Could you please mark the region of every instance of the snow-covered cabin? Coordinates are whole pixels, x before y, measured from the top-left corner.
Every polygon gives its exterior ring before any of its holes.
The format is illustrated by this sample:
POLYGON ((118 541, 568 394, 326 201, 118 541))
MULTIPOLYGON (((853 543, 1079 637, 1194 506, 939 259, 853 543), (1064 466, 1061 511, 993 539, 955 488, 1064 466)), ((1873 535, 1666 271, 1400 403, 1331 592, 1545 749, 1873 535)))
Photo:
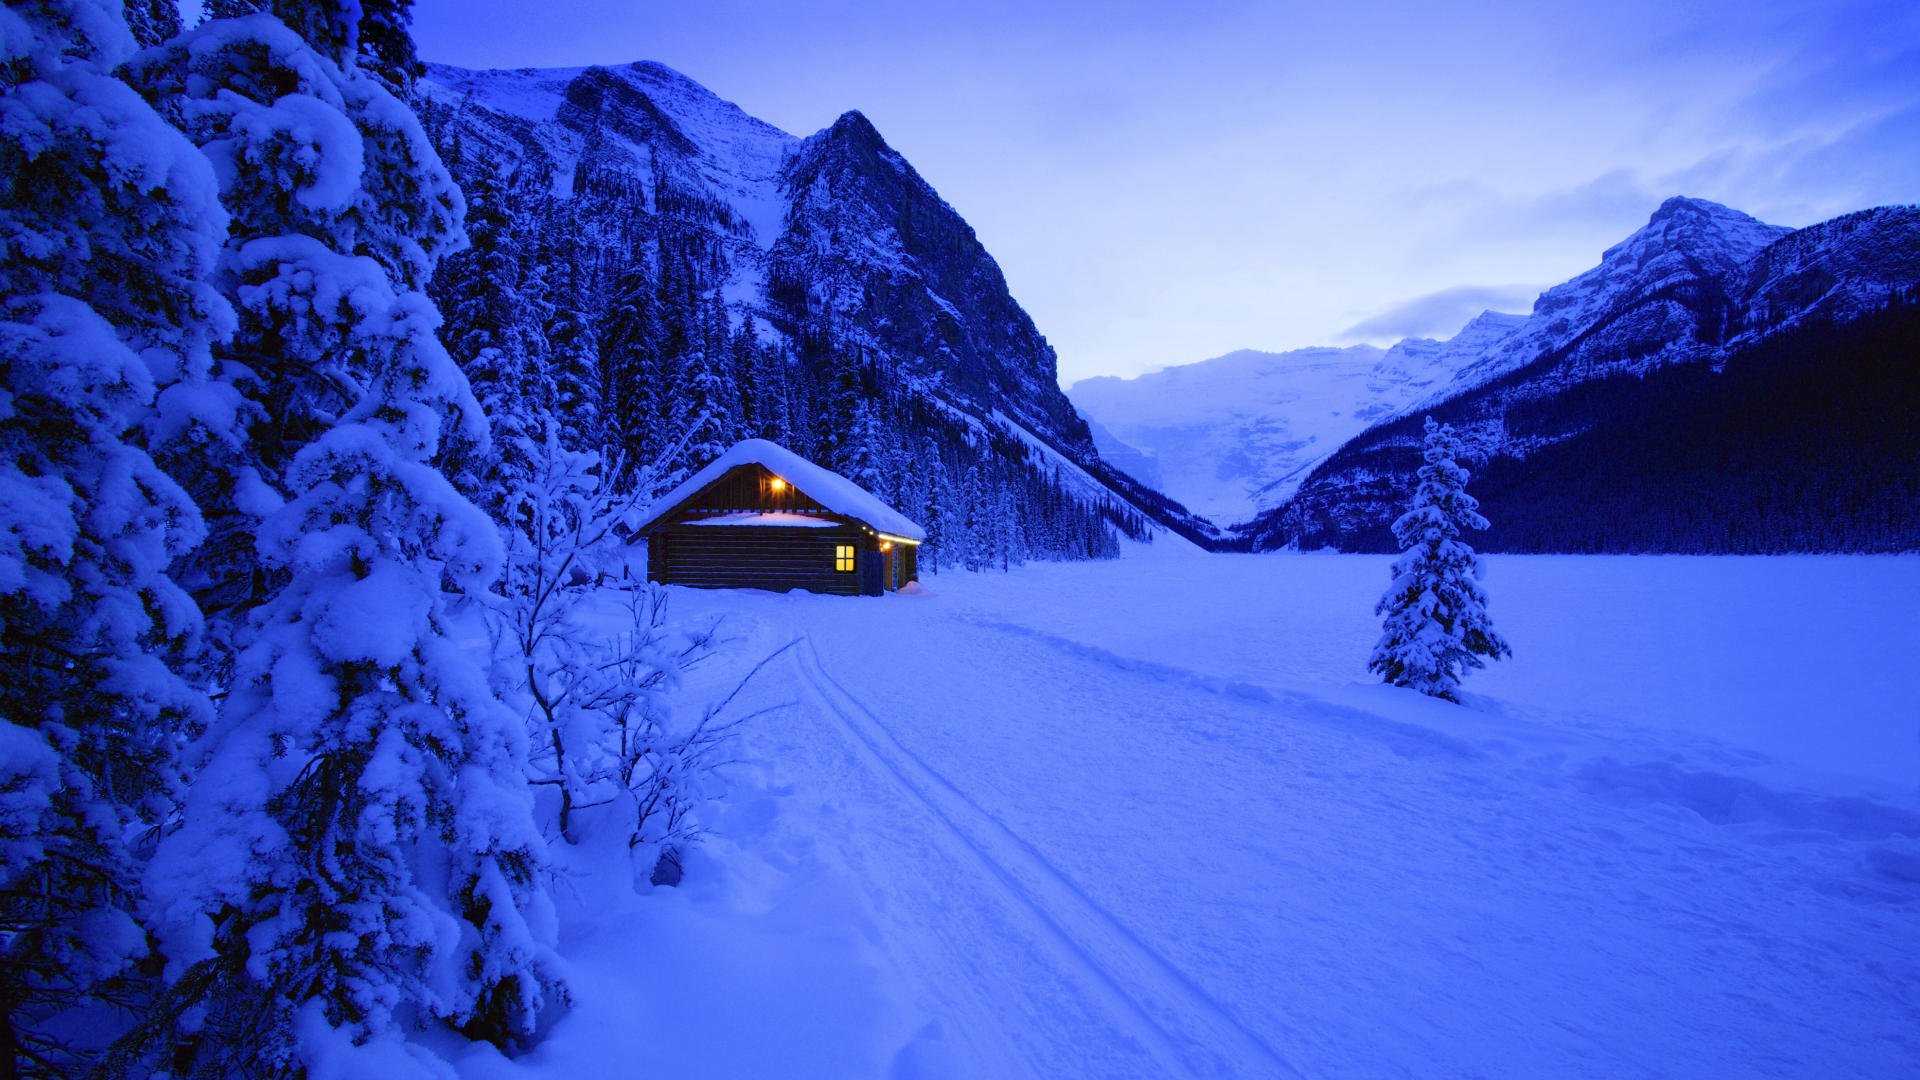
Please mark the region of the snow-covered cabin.
POLYGON ((712 588, 800 589, 849 595, 880 595, 917 579, 917 551, 925 530, 858 485, 770 441, 754 439, 737 444, 655 503, 634 530, 647 543, 647 577, 654 582, 712 588))

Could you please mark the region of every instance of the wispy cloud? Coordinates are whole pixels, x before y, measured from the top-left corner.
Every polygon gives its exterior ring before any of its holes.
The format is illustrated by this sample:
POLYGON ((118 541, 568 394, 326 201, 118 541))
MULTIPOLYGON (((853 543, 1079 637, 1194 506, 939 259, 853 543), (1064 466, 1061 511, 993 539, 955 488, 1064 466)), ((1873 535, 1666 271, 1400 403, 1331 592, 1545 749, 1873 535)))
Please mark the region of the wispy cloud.
POLYGON ((1464 241, 1478 243, 1505 241, 1516 238, 1588 241, 1596 236, 1619 240, 1644 223, 1668 195, 1693 193, 1657 189, 1632 169, 1618 168, 1571 186, 1530 193, 1508 194, 1481 184, 1436 185, 1422 190, 1421 198, 1450 212, 1438 220, 1423 242, 1434 250, 1464 241))
POLYGON ((1408 337, 1435 337, 1450 336, 1479 314, 1490 309, 1510 312, 1531 310, 1533 300, 1542 289, 1537 285, 1467 285, 1447 289, 1403 301, 1346 329, 1341 335, 1343 340, 1366 341, 1396 340, 1408 337))

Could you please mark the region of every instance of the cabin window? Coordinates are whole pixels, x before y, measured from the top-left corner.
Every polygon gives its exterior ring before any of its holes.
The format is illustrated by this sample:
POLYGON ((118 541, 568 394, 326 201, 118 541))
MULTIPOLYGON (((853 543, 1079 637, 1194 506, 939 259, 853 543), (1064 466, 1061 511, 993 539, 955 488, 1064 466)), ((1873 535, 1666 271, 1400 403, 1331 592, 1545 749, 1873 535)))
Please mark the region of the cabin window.
POLYGON ((835 545, 835 570, 842 572, 852 572, 855 568, 855 549, 853 545, 835 545))

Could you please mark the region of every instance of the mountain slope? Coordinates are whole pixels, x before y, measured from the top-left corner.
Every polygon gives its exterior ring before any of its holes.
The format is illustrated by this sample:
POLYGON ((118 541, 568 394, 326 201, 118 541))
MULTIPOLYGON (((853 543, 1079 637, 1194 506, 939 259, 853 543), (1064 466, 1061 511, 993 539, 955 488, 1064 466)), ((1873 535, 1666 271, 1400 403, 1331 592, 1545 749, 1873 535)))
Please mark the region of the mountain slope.
POLYGON ((1901 435, 1912 428, 1915 325, 1910 304, 1920 292, 1920 207, 1881 207, 1790 233, 1698 199, 1665 203, 1645 228, 1607 252, 1598 268, 1544 294, 1526 324, 1433 395, 1350 441, 1317 468, 1291 499, 1238 530, 1257 548, 1333 546, 1345 550, 1389 550, 1391 523, 1418 466, 1419 419, 1427 413, 1462 428, 1474 450, 1475 491, 1495 528, 1484 541, 1491 550, 1685 551, 1896 550, 1920 544, 1920 521, 1909 509, 1920 468, 1920 444, 1901 435))
POLYGON ((509 203, 502 245, 553 340, 551 310, 561 311, 593 369, 571 376, 567 417, 595 416, 581 436, 644 462, 666 453, 673 473, 684 474, 714 447, 747 435, 769 438, 875 487, 907 512, 930 522, 932 550, 967 563, 1110 552, 1113 530, 1142 537, 1168 528, 1203 542, 1214 538, 1211 527, 1102 463, 1084 423, 1057 387, 1055 353, 1008 291, 1002 272, 967 224, 857 111, 804 140, 767 125, 665 66, 643 62, 623 67, 479 72, 434 65, 423 83, 426 119, 471 199, 509 203))

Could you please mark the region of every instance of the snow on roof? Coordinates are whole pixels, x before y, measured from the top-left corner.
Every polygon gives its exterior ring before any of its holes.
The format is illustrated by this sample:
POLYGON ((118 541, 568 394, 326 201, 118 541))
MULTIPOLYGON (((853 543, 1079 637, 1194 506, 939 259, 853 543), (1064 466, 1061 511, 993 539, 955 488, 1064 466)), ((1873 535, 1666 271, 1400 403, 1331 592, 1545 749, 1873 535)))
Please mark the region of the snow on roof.
POLYGON ((711 517, 685 521, 685 525, 702 526, 761 526, 807 528, 833 528, 839 526, 839 522, 825 518, 790 512, 736 512, 711 517))
POLYGON ((759 464, 833 513, 856 519, 881 532, 913 541, 925 540, 925 532, 922 528, 852 481, 809 461, 771 441, 751 438, 736 445, 654 503, 634 530, 641 533, 655 524, 658 519, 738 465, 759 464))

